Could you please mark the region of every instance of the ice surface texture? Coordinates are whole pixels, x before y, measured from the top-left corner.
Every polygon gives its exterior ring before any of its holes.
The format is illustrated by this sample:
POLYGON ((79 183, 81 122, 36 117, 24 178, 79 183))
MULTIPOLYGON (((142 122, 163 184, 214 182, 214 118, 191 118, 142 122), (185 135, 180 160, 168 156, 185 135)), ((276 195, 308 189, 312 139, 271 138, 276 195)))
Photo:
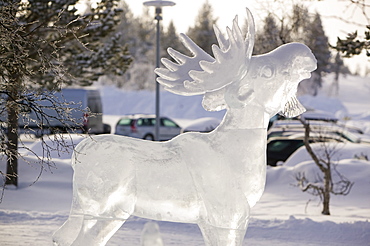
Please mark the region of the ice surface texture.
POLYGON ((94 136, 81 142, 76 148, 73 159, 74 176, 73 191, 73 202, 69 218, 53 237, 55 245, 104 245, 122 224, 132 215, 150 219, 190 223, 197 223, 201 229, 206 245, 242 245, 247 226, 251 208, 260 198, 264 190, 266 171, 266 135, 269 118, 279 112, 290 117, 300 114, 304 111, 295 96, 298 84, 302 80, 310 77, 310 72, 316 68, 316 61, 309 48, 302 44, 296 43, 286 44, 267 54, 251 57, 254 43, 254 23, 251 13, 247 9, 247 15, 249 26, 245 41, 235 18, 232 29, 227 28, 227 38, 215 27, 215 31, 219 44, 212 46, 214 57, 207 54, 185 35, 181 35, 183 44, 194 54, 190 58, 170 48, 167 50, 177 63, 161 59, 166 68, 160 68, 155 71, 159 76, 158 81, 173 93, 189 96, 199 94, 204 94, 203 107, 208 110, 228 110, 220 126, 210 133, 199 133, 191 132, 182 134, 167 142, 154 142, 113 135, 94 136))

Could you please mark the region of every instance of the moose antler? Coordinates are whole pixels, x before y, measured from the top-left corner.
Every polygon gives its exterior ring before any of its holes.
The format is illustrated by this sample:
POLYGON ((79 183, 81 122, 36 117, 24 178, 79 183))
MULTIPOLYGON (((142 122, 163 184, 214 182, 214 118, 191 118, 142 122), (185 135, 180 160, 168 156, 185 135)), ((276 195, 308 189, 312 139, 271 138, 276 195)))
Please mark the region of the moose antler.
POLYGON ((254 42, 254 20, 248 8, 247 10, 248 28, 246 37, 243 41, 242 33, 238 25, 237 15, 234 20, 232 29, 227 28, 227 32, 229 39, 226 39, 219 29, 214 25, 214 29, 219 45, 212 45, 212 49, 214 58, 208 54, 184 34, 179 35, 184 46, 194 55, 192 57, 187 56, 171 48, 168 49, 168 54, 178 63, 175 63, 165 58, 161 60, 166 68, 158 68, 154 71, 160 76, 157 79, 158 82, 165 86, 165 89, 176 94, 185 95, 196 95, 219 90, 236 81, 240 81, 247 73, 252 53, 254 42))

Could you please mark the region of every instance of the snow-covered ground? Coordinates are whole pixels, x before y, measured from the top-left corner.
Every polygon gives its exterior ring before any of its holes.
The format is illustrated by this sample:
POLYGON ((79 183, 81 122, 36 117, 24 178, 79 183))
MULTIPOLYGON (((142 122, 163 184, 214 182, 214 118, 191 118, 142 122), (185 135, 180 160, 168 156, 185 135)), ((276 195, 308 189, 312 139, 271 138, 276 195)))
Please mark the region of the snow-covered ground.
MULTIPOLYGON (((295 173, 308 165, 307 155, 302 151, 289 159, 287 165, 272 168, 268 168, 266 189, 262 198, 251 211, 251 218, 245 241, 246 245, 275 245, 279 246, 300 245, 344 245, 370 245, 370 162, 366 158, 354 159, 354 154, 370 157, 370 145, 359 145, 358 149, 352 147, 342 148, 342 154, 337 155, 339 171, 355 184, 349 196, 333 196, 331 202, 331 216, 321 215, 321 204, 318 198, 302 192, 296 187, 295 173)), ((32 157, 27 157, 31 162, 31 166, 21 161, 19 167, 19 186, 17 190, 5 189, 0 207, 0 246, 51 245, 51 235, 67 219, 72 197, 72 177, 73 173, 70 163, 71 153, 64 153, 60 156, 54 155, 55 167, 44 170, 39 180, 33 184, 40 172, 40 167, 32 157)), ((306 107, 325 111, 334 114, 348 124, 361 128, 370 137, 370 78, 349 77, 340 80, 339 96, 332 98, 326 97, 332 77, 327 78, 323 89, 317 98, 307 97, 300 98, 306 107)), ((120 115, 130 113, 154 113, 154 92, 125 92, 109 87, 102 87, 101 91, 103 96, 105 122, 114 125, 120 115)), ((163 92, 161 104, 162 114, 177 119, 180 124, 185 125, 197 118, 208 117, 222 118, 223 112, 213 113, 207 112, 201 108, 201 97, 182 97, 163 92)), ((165 222, 158 222, 163 240, 165 245, 204 245, 200 232, 196 225, 165 222)), ((107 245, 139 245, 141 232, 147 220, 132 217, 113 237, 107 245)), ((35 152, 41 151, 40 144, 29 142, 35 152)), ((5 160, 0 162, 0 170, 5 172, 5 160)), ((84 137, 74 136, 74 143, 78 143, 84 137)))

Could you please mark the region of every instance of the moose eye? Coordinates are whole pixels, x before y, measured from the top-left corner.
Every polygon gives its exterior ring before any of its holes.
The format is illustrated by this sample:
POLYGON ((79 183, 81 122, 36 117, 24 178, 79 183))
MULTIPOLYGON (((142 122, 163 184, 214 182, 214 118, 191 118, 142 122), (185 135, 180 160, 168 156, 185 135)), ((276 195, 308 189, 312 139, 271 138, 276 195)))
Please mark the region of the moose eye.
POLYGON ((245 85, 241 87, 238 92, 238 99, 242 101, 246 101, 253 93, 254 91, 249 85, 245 85))
POLYGON ((267 78, 268 79, 273 77, 275 72, 275 70, 273 66, 271 65, 267 65, 263 66, 260 72, 260 76, 264 78, 267 78))

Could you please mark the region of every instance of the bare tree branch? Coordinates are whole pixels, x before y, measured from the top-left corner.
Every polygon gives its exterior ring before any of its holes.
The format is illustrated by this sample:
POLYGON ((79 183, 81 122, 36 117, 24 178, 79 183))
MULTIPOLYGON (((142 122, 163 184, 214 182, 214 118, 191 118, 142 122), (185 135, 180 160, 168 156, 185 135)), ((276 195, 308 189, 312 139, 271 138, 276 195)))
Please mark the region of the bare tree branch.
POLYGON ((319 196, 323 204, 322 214, 326 215, 330 215, 330 194, 339 195, 348 195, 354 183, 351 182, 340 173, 338 171, 334 162, 332 158, 337 151, 338 151, 337 147, 333 146, 329 147, 328 143, 322 142, 322 146, 321 151, 324 155, 319 157, 314 151, 310 145, 310 134, 311 130, 308 122, 300 118, 300 120, 305 129, 305 137, 304 141, 305 147, 307 151, 313 160, 315 164, 320 170, 321 174, 317 173, 315 180, 308 180, 304 172, 297 172, 295 175, 298 185, 303 192, 307 192, 315 196, 319 196), (336 173, 337 179, 332 175, 336 173), (334 179, 339 181, 334 182, 334 179))

